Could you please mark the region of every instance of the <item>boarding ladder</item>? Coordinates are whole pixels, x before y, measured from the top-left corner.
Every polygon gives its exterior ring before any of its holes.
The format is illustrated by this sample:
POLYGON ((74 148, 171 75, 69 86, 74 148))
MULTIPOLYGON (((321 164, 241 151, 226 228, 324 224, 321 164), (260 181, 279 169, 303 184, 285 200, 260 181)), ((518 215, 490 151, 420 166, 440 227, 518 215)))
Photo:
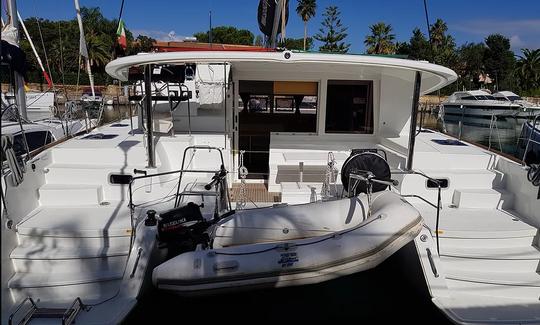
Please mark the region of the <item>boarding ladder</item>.
POLYGON ((16 324, 23 325, 28 323, 35 319, 60 319, 62 325, 68 325, 74 323, 77 316, 81 310, 86 310, 86 306, 82 302, 82 300, 78 296, 68 308, 48 308, 38 307, 37 305, 31 297, 26 297, 18 306, 14 312, 10 315, 8 323, 10 325, 16 324), (21 316, 19 316, 19 312, 22 312, 21 316), (22 308, 26 306, 28 308, 22 308))

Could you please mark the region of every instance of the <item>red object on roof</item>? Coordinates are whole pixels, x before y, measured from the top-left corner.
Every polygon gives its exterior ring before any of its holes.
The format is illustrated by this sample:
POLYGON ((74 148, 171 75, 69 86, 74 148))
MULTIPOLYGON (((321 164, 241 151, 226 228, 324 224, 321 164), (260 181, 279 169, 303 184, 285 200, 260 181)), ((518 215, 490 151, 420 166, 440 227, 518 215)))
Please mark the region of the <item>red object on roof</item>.
POLYGON ((262 52, 274 52, 274 49, 267 48, 259 46, 244 45, 230 44, 209 43, 191 42, 181 42, 173 41, 169 42, 161 41, 156 41, 153 45, 154 49, 158 52, 167 52, 190 51, 239 51, 262 52))

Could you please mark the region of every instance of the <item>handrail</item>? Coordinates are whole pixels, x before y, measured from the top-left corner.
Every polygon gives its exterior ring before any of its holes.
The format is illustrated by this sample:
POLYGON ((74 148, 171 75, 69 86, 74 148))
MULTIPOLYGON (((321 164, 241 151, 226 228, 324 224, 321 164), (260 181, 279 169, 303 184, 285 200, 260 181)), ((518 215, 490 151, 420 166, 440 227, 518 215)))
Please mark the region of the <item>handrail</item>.
POLYGON ((436 206, 432 203, 418 195, 408 195, 400 194, 404 197, 412 197, 419 198, 433 207, 437 209, 436 220, 436 229, 435 229, 437 249, 438 254, 440 255, 439 232, 440 210, 442 210, 441 193, 441 185, 439 180, 432 178, 421 172, 412 170, 410 171, 404 171, 392 172, 395 174, 414 174, 419 175, 433 182, 437 185, 438 191, 437 205, 436 206))
POLYGON ((497 130, 497 134, 499 145, 499 149, 501 152, 503 151, 502 144, 500 136, 500 131, 498 127, 498 119, 496 114, 494 113, 493 112, 491 117, 490 124, 490 131, 488 141, 488 149, 491 149, 492 136, 492 132, 494 128, 497 130))
POLYGON ((537 143, 537 141, 536 140, 532 140, 532 136, 536 127, 536 125, 538 121, 540 118, 540 114, 536 115, 534 119, 533 119, 531 132, 530 133, 527 142, 522 159, 522 162, 524 166, 525 164, 525 158, 527 154, 528 149, 531 141, 535 143, 537 143))
MULTIPOLYGON (((194 150, 193 156, 198 149, 207 150, 211 151, 212 150, 216 150, 219 152, 221 160, 221 165, 224 166, 225 164, 223 156, 223 154, 220 148, 204 145, 196 145, 192 146, 189 146, 184 149, 182 161, 181 170, 185 169, 185 161, 188 150, 194 150)), ((175 205, 173 206, 177 207, 179 202, 179 195, 181 183, 184 171, 180 172, 177 189, 176 196, 175 205)))
POLYGON ((137 180, 155 177, 169 175, 173 174, 186 172, 203 173, 215 173, 220 171, 212 170, 186 170, 180 169, 171 171, 152 174, 147 174, 140 176, 132 177, 130 181, 128 186, 129 202, 128 206, 130 210, 130 225, 131 229, 130 242, 130 253, 133 246, 133 241, 135 233, 135 229, 134 214, 135 206, 133 203, 133 190, 132 192, 133 183, 137 180))
POLYGON ((14 312, 10 315, 8 320, 8 324, 11 325, 13 324, 13 319, 14 317, 24 305, 28 300, 31 304, 31 308, 28 310, 19 323, 26 324, 31 318, 31 317, 38 308, 34 301, 31 297, 27 297, 20 303, 14 312))
MULTIPOLYGON (((21 132, 25 148, 27 160, 31 158, 28 144, 23 126, 23 121, 28 122, 27 120, 22 117, 19 111, 18 105, 15 103, 11 103, 2 110, 1 115, 2 115, 12 107, 14 107, 16 115, 17 121, 19 125, 21 132)), ((23 171, 25 170, 24 163, 23 165, 23 171)))

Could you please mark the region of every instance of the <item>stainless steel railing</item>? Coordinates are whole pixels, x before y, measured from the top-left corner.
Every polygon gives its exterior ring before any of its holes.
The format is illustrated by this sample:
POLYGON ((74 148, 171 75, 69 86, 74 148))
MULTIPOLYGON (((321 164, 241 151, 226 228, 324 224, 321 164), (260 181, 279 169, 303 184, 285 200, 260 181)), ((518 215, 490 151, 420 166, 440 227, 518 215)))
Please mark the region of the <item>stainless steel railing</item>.
POLYGON ((540 121, 540 114, 539 114, 535 116, 532 123, 532 127, 527 140, 526 145, 522 159, 523 164, 525 165, 525 159, 528 152, 529 147, 531 142, 536 144, 540 145, 540 142, 532 139, 532 137, 536 128, 537 123, 539 123, 540 121))

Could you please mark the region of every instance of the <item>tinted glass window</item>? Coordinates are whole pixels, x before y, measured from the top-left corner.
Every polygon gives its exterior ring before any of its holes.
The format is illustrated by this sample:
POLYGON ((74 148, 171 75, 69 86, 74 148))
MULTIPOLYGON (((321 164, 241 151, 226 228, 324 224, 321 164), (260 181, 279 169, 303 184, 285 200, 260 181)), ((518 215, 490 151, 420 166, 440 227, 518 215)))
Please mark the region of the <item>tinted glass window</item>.
POLYGON ((352 133, 369 134, 373 133, 373 113, 372 90, 372 81, 339 80, 329 80, 327 89, 326 118, 326 133, 352 133))
POLYGON ((24 155, 26 152, 23 139, 21 134, 14 136, 13 143, 13 148, 17 156, 24 155))
POLYGON ((35 132, 31 132, 25 133, 28 145, 30 151, 32 151, 52 142, 52 137, 50 132, 46 131, 39 131, 35 132))

